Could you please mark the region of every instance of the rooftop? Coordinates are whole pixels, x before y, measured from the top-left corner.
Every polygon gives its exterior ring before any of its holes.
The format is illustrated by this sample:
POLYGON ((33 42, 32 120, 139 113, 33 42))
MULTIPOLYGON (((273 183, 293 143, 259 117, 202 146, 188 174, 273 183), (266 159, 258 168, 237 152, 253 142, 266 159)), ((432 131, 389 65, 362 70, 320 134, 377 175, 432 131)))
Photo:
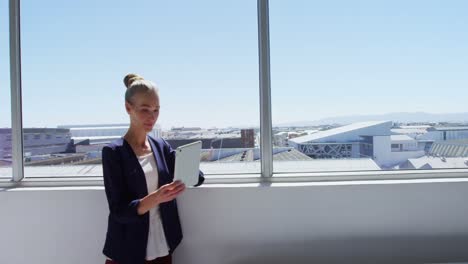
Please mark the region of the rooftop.
POLYGON ((468 168, 468 158, 464 157, 431 157, 426 156, 418 158, 412 159, 408 159, 408 162, 412 164, 415 169, 438 169, 461 168, 468 168))
POLYGON ((416 141, 416 140, 406 135, 391 135, 391 141, 416 141))
MULTIPOLYGON (((371 159, 320 159, 298 160, 293 161, 281 160, 277 158, 274 164, 274 168, 275 172, 317 172, 350 171, 368 171, 381 170, 379 166, 371 159)), ((87 165, 67 165, 45 166, 26 166, 24 167, 26 177, 71 177, 75 176, 98 177, 102 176, 102 164, 89 164, 87 165)), ((233 161, 229 162, 201 162, 200 168, 206 175, 221 174, 260 173, 260 161, 247 162, 233 161)), ((0 167, 0 177, 11 177, 11 168, 7 167, 0 167)), ((282 157, 282 155, 276 157, 282 157)))
POLYGON ((296 143, 305 143, 316 140, 349 132, 356 130, 382 125, 386 124, 391 125, 392 121, 370 121, 366 122, 361 122, 355 123, 348 125, 323 131, 320 131, 309 135, 298 137, 290 140, 296 143))
POLYGON ((468 131, 468 126, 461 126, 457 127, 433 127, 428 129, 428 131, 457 131, 464 130, 468 131))

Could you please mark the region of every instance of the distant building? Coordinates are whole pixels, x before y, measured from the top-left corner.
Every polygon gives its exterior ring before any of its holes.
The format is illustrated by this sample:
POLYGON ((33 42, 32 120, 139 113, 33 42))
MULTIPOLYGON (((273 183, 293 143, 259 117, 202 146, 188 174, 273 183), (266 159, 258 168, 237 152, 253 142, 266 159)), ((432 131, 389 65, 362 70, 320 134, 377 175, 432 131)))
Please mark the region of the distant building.
POLYGON ((199 127, 198 127, 173 127, 172 126, 171 131, 199 131, 203 129, 199 127))
POLYGON ((428 153, 429 156, 446 157, 468 157, 468 139, 464 139, 466 140, 456 140, 440 141, 433 143, 431 148, 428 153))
POLYGON ((206 149, 215 148, 215 149, 222 148, 242 148, 242 141, 240 137, 230 138, 201 138, 193 137, 195 138, 183 139, 185 138, 175 139, 166 139, 166 140, 171 146, 171 147, 175 149, 179 146, 191 143, 197 141, 202 141, 202 149, 206 149))
POLYGON ((198 141, 202 141, 202 149, 216 149, 251 148, 255 147, 255 141, 256 137, 254 129, 237 129, 233 128, 221 129, 211 129, 187 128, 174 128, 169 131, 163 132, 163 138, 170 143, 173 148, 193 142, 198 141))
POLYGON ((422 139, 422 137, 428 133, 428 129, 432 127, 433 126, 425 125, 417 125, 413 126, 399 126, 391 129, 392 134, 405 135, 409 136, 415 139, 422 139))
POLYGON ((243 148, 251 148, 255 147, 255 133, 254 129, 241 129, 241 144, 243 148))
MULTIPOLYGON (((105 125, 74 125, 58 126, 60 127, 69 129, 72 137, 73 142, 75 147, 75 151, 79 153, 88 152, 93 152, 100 151, 102 147, 111 142, 124 136, 128 129, 130 124, 109 124, 105 125)), ((155 125, 152 131, 147 134, 156 137, 161 137, 161 129, 159 125, 155 125)))
POLYGON ((424 155, 424 150, 420 148, 417 141, 407 136, 401 135, 391 135, 392 121, 373 121, 371 122, 361 122, 353 124, 318 132, 310 135, 295 138, 289 140, 289 145, 294 147, 301 152, 315 159, 332 159, 355 158, 370 158, 383 168, 389 168, 405 161, 409 158, 420 157, 424 155))
POLYGON ((273 142, 274 146, 279 147, 285 147, 289 146, 289 141, 290 139, 299 137, 314 133, 318 131, 318 130, 313 131, 315 132, 310 131, 312 132, 302 131, 303 132, 289 131, 279 132, 274 135, 273 138, 273 142))
MULTIPOLYGON (((129 128, 129 124, 108 124, 106 125, 74 125, 58 126, 61 128, 69 128, 70 132, 75 143, 76 144, 84 140, 89 140, 90 144, 95 143, 101 143, 110 142, 125 135, 129 128)), ((152 131, 148 133, 150 135, 154 137, 161 137, 161 129, 159 125, 155 125, 152 131)))
POLYGON ((410 136, 418 141, 419 148, 424 149, 427 153, 431 148, 433 143, 436 142, 448 141, 459 140, 468 140, 468 127, 464 126, 458 126, 446 127, 438 126, 420 125, 418 126, 401 126, 391 129, 393 134, 397 134, 410 136))
POLYGON ((418 141, 406 135, 392 135, 390 136, 391 140, 391 151, 393 152, 412 151, 416 151, 421 150, 419 146, 418 145, 418 141))
MULTIPOLYGON (((251 162, 260 160, 260 150, 257 148, 246 148, 242 149, 218 149, 209 151, 211 155, 209 161, 226 162, 251 162)), ((307 156, 293 148, 273 148, 273 159, 276 161, 298 161, 313 160, 307 156)))
POLYGON ((193 142, 198 141, 202 141, 202 149, 221 149, 244 148, 253 148, 255 143, 254 131, 253 130, 246 130, 245 132, 241 132, 241 136, 235 136, 223 135, 208 137, 199 137, 195 136, 190 138, 172 138, 166 139, 173 148, 193 142))
MULTIPOLYGON (((72 150, 71 139, 71 134, 69 129, 59 128, 23 128, 23 139, 24 153, 25 157, 39 155, 43 155, 68 152, 72 150)), ((2 128, 0 131, 0 159, 7 161, 12 159, 12 136, 10 128, 2 128)))
POLYGON ((409 159, 404 163, 399 166, 400 169, 444 169, 461 168, 468 169, 468 158, 464 157, 442 157, 424 156, 419 158, 409 159))
POLYGON ((466 126, 460 126, 456 127, 434 127, 428 128, 428 132, 432 132, 438 136, 434 139, 437 140, 457 140, 468 139, 468 127, 466 126))

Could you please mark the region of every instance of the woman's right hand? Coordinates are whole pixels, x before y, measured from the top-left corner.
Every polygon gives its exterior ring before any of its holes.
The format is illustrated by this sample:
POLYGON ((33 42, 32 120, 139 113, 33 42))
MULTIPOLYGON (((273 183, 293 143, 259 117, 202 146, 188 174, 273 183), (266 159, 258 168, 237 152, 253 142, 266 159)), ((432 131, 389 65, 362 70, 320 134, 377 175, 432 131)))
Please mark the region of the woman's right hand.
POLYGON ((162 186, 151 194, 157 203, 158 204, 170 201, 174 199, 185 190, 185 184, 184 184, 180 181, 174 181, 174 182, 162 186))
POLYGON ((162 203, 170 201, 174 199, 185 190, 185 185, 180 181, 174 181, 174 182, 162 186, 155 191, 151 193, 145 197, 141 199, 137 209, 139 215, 142 215, 148 212, 150 209, 155 207, 162 203))

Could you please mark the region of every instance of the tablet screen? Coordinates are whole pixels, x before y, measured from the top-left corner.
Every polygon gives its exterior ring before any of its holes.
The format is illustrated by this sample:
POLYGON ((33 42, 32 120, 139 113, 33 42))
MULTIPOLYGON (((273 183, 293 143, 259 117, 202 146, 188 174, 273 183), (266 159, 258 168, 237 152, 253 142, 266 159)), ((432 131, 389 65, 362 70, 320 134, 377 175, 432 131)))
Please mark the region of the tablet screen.
POLYGON ((193 186, 198 183, 200 158, 201 149, 202 141, 198 141, 186 145, 180 146, 176 149, 175 169, 174 174, 174 180, 180 180, 187 186, 193 186))

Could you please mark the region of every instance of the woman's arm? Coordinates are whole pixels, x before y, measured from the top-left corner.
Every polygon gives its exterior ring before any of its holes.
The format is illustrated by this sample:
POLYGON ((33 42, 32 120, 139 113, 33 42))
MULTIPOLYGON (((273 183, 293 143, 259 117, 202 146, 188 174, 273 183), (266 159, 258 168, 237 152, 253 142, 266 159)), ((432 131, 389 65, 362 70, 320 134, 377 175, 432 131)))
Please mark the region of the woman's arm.
POLYGON ((131 199, 128 194, 124 179, 122 170, 119 164, 120 160, 116 157, 115 150, 107 146, 102 149, 102 161, 104 182, 105 190, 109 206, 110 214, 114 216, 117 221, 123 223, 137 222, 143 220, 139 216, 137 209, 140 203, 140 199, 131 199))
POLYGON ((177 197, 181 193, 185 190, 185 186, 181 181, 177 181, 161 186, 160 188, 141 199, 137 210, 139 215, 142 215, 148 212, 152 208, 162 203, 170 201, 177 197))
POLYGON ((132 200, 128 198, 128 194, 124 183, 122 170, 119 165, 119 161, 115 156, 114 150, 109 147, 104 147, 102 151, 102 159, 105 189, 109 205, 110 212, 118 222, 127 223, 141 221, 141 215, 143 215, 158 204, 172 200, 185 189, 185 185, 179 181, 178 181, 162 186, 157 190, 140 199, 136 199, 132 200))

